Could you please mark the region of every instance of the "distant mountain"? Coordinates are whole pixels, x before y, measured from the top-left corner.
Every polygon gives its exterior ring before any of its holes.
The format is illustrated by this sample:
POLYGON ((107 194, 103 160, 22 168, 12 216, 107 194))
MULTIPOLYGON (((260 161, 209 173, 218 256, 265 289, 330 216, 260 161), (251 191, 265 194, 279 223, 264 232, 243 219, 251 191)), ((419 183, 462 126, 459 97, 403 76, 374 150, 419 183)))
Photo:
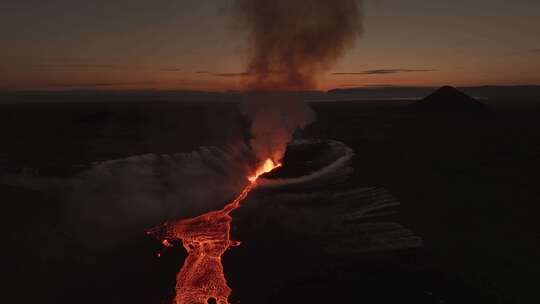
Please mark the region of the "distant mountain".
POLYGON ((410 108, 420 111, 437 112, 482 112, 488 109, 486 106, 480 102, 455 88, 450 86, 443 86, 423 99, 410 105, 410 108))

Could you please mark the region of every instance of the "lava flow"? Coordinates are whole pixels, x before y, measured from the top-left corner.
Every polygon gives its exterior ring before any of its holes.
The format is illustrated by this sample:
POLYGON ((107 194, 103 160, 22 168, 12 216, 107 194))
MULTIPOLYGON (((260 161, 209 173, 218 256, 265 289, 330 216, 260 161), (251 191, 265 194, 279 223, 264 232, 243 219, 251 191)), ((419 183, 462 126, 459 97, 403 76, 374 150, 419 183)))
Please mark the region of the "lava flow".
POLYGON ((255 186, 259 177, 281 166, 281 164, 268 159, 258 168, 253 175, 246 177, 250 182, 233 201, 220 210, 207 213, 194 218, 167 222, 163 225, 146 232, 149 234, 162 240, 163 246, 171 247, 171 241, 181 240, 188 254, 183 266, 177 276, 176 295, 173 304, 206 304, 212 299, 219 304, 227 304, 232 289, 227 285, 221 258, 225 251, 233 246, 237 246, 241 243, 230 240, 230 233, 232 218, 229 213, 238 208, 241 203, 255 186))

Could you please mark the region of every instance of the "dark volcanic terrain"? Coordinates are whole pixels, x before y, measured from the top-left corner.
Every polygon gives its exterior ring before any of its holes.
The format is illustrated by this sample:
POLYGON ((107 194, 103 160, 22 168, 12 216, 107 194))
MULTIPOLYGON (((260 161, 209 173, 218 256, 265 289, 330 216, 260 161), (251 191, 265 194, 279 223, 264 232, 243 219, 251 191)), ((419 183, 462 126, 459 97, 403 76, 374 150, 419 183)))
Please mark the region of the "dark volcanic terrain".
MULTIPOLYGON (((300 235, 292 234, 271 220, 256 237, 238 226, 235 231, 244 244, 225 255, 224 264, 233 291, 233 303, 366 303, 536 303, 539 299, 535 290, 540 272, 539 226, 537 219, 540 208, 540 98, 525 101, 481 100, 490 110, 479 115, 454 111, 434 115, 430 112, 411 110, 406 101, 357 101, 312 103, 319 120, 300 133, 299 137, 341 141, 354 150, 353 171, 347 182, 356 187, 381 187, 402 203, 398 213, 391 218, 423 239, 424 248, 341 256, 322 251, 300 235)), ((6 259, 9 265, 5 272, 10 280, 8 295, 18 303, 167 303, 172 295, 175 275, 185 255, 179 246, 165 252, 160 260, 154 257, 161 244, 143 235, 109 248, 97 250, 88 248, 68 229, 69 215, 64 204, 52 193, 28 188, 27 180, 36 177, 54 180, 72 176, 90 167, 92 163, 148 153, 167 154, 192 151, 203 145, 227 146, 247 139, 247 123, 238 112, 235 103, 152 101, 152 97, 136 102, 76 102, 56 101, 50 96, 39 102, 0 104, 0 133, 2 140, 0 151, 0 200, 3 204, 2 223, 7 234, 6 259)), ((248 219, 255 213, 247 207, 238 213, 248 219)))

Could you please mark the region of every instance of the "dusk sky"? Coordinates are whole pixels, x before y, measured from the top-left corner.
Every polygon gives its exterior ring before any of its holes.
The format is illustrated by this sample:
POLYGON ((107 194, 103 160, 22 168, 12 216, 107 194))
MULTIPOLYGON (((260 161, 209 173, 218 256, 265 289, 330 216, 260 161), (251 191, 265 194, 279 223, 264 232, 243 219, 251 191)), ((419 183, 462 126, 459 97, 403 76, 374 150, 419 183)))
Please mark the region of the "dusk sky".
MULTIPOLYGON (((247 54, 246 33, 239 29, 230 11, 231 0, 169 0, 147 1, 138 0, 94 1, 72 0, 4 0, 0 6, 0 89, 7 90, 121 89, 240 90, 245 81, 241 74, 246 70, 247 54)), ((419 86, 458 85, 497 85, 540 84, 540 1, 536 0, 374 0, 365 2, 364 34, 340 62, 318 80, 318 88, 324 90, 339 87, 354 87, 376 85, 410 85, 419 86)))

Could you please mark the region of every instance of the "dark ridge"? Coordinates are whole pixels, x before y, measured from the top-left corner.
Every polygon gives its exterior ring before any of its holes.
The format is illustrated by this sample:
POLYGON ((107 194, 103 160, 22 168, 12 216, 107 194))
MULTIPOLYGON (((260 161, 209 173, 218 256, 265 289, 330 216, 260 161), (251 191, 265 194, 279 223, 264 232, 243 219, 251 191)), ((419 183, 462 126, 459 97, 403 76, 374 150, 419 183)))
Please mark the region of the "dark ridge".
POLYGON ((288 145, 283 161, 283 166, 265 175, 268 178, 292 178, 306 175, 316 171, 329 164, 334 160, 333 155, 329 155, 329 143, 323 141, 319 142, 313 142, 303 145, 288 145))
POLYGON ((455 88, 450 86, 443 86, 423 99, 410 105, 411 109, 419 111, 447 113, 455 113, 459 112, 464 113, 477 113, 484 112, 488 109, 484 104, 469 96, 455 88))

